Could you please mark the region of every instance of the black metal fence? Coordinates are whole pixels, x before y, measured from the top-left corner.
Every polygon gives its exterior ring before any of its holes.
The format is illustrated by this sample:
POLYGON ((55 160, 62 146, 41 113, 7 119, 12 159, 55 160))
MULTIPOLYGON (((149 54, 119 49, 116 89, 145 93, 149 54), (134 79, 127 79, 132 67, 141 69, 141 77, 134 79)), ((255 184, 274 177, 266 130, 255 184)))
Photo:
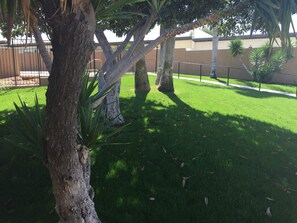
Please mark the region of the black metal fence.
MULTIPOLYGON (((26 40, 20 39, 13 39, 10 46, 7 46, 7 44, 0 44, 0 86, 37 86, 41 85, 47 81, 49 74, 43 61, 36 44, 33 39, 30 38, 26 40)), ((102 56, 95 50, 88 65, 88 69, 92 72, 97 71, 102 65, 102 56)), ((46 48, 49 55, 52 58, 51 44, 46 42, 46 48)))
MULTIPOLYGON (((39 52, 36 44, 32 38, 26 40, 14 39, 12 40, 11 47, 0 43, 0 86, 33 86, 44 85, 47 81, 49 74, 39 52)), ((180 77, 182 75, 191 75, 197 78, 201 81, 210 75, 211 65, 198 63, 174 61, 173 71, 180 77)), ((217 66, 217 75, 218 81, 225 83, 228 86, 233 79, 252 81, 252 77, 248 74, 246 70, 242 68, 227 66, 217 66)), ((88 64, 88 68, 92 75, 100 69, 105 59, 102 51, 98 45, 92 55, 89 63, 88 64)), ((156 52, 156 58, 147 59, 147 69, 151 72, 156 72, 158 67, 158 57, 156 52)), ((297 80, 297 75, 287 74, 281 74, 282 81, 287 80, 286 82, 296 86, 297 80)), ((51 58, 52 56, 51 47, 50 43, 46 43, 46 48, 51 58)), ((257 83, 260 91, 263 83, 257 83)), ((134 72, 136 67, 132 67, 129 72, 134 72)))
MULTIPOLYGON (((236 67, 226 66, 217 66, 216 80, 227 85, 234 84, 244 85, 244 86, 256 88, 260 91, 264 83, 259 82, 255 82, 249 73, 245 69, 236 67)), ((207 80, 209 80, 211 69, 211 65, 207 64, 194 63, 186 62, 175 61, 173 70, 177 75, 178 78, 183 77, 199 79, 200 82, 207 80), (186 73, 184 68, 182 67, 187 66, 186 73)), ((283 73, 279 75, 281 75, 282 81, 287 79, 287 85, 292 85, 295 89, 296 87, 295 94, 297 98, 297 75, 283 73)), ((278 75, 276 74, 276 80, 278 75)), ((292 91, 288 93, 293 93, 292 91)))

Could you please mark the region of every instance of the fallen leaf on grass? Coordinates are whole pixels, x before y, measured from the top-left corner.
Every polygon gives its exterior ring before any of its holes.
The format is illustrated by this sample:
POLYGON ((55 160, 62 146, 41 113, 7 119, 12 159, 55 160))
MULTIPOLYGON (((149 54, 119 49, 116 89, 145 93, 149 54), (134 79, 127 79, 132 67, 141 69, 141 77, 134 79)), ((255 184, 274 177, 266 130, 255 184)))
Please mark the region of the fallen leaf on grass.
POLYGON ((204 200, 206 207, 208 204, 208 197, 205 197, 204 200))
POLYGON ((180 166, 180 168, 183 168, 185 164, 184 163, 183 161, 180 166))
POLYGON ((270 207, 268 207, 265 213, 265 215, 271 218, 272 216, 270 209, 270 207))
POLYGON ((175 161, 179 160, 178 159, 178 157, 173 157, 171 154, 171 158, 175 161))
POLYGON ((192 162, 193 161, 199 158, 200 155, 201 157, 202 153, 199 153, 198 155, 192 158, 192 162))
POLYGON ((186 181, 191 177, 183 177, 182 180, 182 187, 184 188, 186 184, 186 181))
POLYGON ((242 155, 239 155, 239 157, 243 159, 248 160, 248 158, 242 155))
POLYGON ((150 197, 149 199, 150 201, 154 201, 156 199, 154 197, 150 197))
POLYGON ((274 201, 274 199, 269 197, 266 197, 266 199, 270 201, 274 201))

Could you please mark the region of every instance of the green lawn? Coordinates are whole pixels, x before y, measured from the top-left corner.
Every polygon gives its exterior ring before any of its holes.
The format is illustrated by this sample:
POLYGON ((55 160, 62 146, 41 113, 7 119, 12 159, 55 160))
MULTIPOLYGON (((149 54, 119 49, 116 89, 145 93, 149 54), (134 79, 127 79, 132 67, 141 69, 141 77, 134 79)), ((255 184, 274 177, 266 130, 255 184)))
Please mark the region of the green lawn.
MULTIPOLYGON (((163 94, 158 92, 153 85, 150 94, 134 94, 132 76, 127 76, 122 80, 121 107, 127 123, 131 123, 122 133, 112 138, 110 144, 91 151, 94 159, 92 181, 96 194, 95 200, 97 210, 103 222, 114 223, 148 222, 157 223, 188 223, 192 222, 225 223, 251 222, 256 223, 296 223, 297 216, 297 99, 275 94, 219 86, 182 80, 175 80, 175 94, 163 94), (272 218, 265 216, 266 207, 271 208, 272 218), (208 198, 208 206, 204 203, 208 198)), ((0 222, 58 222, 54 212, 54 202, 50 190, 50 181, 45 168, 31 153, 14 148, 1 141, 0 146, 0 222)), ((21 89, 0 93, 1 106, 0 111, 2 122, 7 118, 5 114, 12 111, 11 101, 17 100, 16 91, 31 104, 34 98, 34 89, 21 89)), ((9 134, 2 124, 0 128, 0 139, 9 134)), ((44 88, 37 88, 39 97, 44 99, 44 88)), ((150 77, 153 84, 154 77, 150 77)))
MULTIPOLYGON (((274 84, 276 83, 264 84, 265 83, 261 84, 261 88, 266 89, 281 91, 289 93, 296 93, 296 88, 297 86, 292 84, 274 84)), ((242 80, 231 78, 229 80, 229 84, 234 84, 252 87, 257 88, 259 87, 259 83, 252 81, 242 80)), ((201 76, 202 81, 203 80, 212 81, 218 82, 227 83, 227 78, 223 77, 219 77, 216 79, 211 78, 208 76, 201 76)), ((179 76, 181 77, 185 77, 192 78, 200 80, 200 76, 199 75, 181 74, 179 76)), ((178 77, 178 73, 175 73, 174 76, 178 77)))

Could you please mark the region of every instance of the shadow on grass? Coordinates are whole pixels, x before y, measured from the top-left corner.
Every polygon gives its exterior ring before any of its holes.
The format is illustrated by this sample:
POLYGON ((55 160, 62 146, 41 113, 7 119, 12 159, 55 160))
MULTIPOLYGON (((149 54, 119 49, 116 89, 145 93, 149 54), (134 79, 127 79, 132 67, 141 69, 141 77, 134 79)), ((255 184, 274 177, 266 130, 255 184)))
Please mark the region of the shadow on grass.
POLYGON ((256 90, 247 89, 230 86, 214 85, 216 84, 200 83, 202 82, 197 83, 189 81, 186 81, 186 83, 195 86, 202 86, 202 85, 209 88, 218 89, 226 89, 235 90, 238 94, 243 95, 248 97, 257 98, 268 98, 275 97, 282 98, 291 99, 295 100, 296 98, 293 97, 280 94, 273 93, 260 91, 256 90))
POLYGON ((53 209, 54 209, 55 205, 51 189, 51 185, 48 172, 41 160, 35 157, 32 153, 20 148, 16 148, 3 139, 9 137, 10 131, 4 124, 0 124, 0 216, 1 222, 17 223, 36 222, 50 223, 59 221, 58 219, 53 209))
POLYGON ((253 90, 245 89, 236 88, 236 92, 239 94, 250 97, 255 98, 269 98, 273 97, 284 98, 289 99, 296 100, 296 98, 291 96, 288 96, 280 94, 267 92, 253 90))
MULTIPOLYGON (((218 78, 212 78, 215 80, 220 83, 227 84, 227 82, 217 77, 218 78)), ((211 80, 212 80, 212 79, 211 78, 211 80)))
POLYGON ((5 109, 7 110, 2 110, 0 113, 0 124, 6 122, 8 118, 8 117, 13 111, 14 110, 9 110, 5 109))
POLYGON ((118 136, 114 138, 114 142, 126 142, 131 144, 118 146, 107 146, 95 152, 96 162, 93 168, 93 183, 96 193, 95 201, 100 215, 105 222, 226 222, 297 222, 296 204, 297 196, 297 178, 295 174, 297 169, 297 156, 295 146, 297 142, 295 134, 275 126, 240 116, 224 116, 218 113, 205 113, 190 107, 173 94, 166 95, 176 104, 168 107, 153 101, 144 101, 145 96, 122 100, 122 110, 127 122, 133 123, 118 136), (269 218, 264 214, 267 207, 271 207, 273 218, 269 218), (208 197, 208 206, 205 205, 205 197, 208 197))
MULTIPOLYGON (((93 151, 94 164, 92 170, 92 184, 96 193, 95 201, 98 212, 103 222, 120 223, 146 222, 161 223, 217 222, 228 223, 247 222, 260 223, 281 222, 292 223, 297 221, 297 178, 295 174, 297 171, 296 134, 272 125, 241 116, 225 116, 218 113, 206 113, 190 107, 174 94, 166 94, 175 105, 168 106, 147 100, 147 94, 137 94, 136 97, 121 100, 123 114, 127 123, 132 122, 122 133, 113 138, 112 142, 130 143, 116 146, 106 146, 93 151), (264 211, 271 206, 272 218, 265 217, 264 211), (205 197, 209 199, 205 206, 205 197)), ((48 173, 39 160, 27 152, 8 146, 2 141, 0 145, 0 222, 57 222, 57 217, 53 210, 54 204, 48 173)), ((9 133, 0 125, 1 138, 9 133)))

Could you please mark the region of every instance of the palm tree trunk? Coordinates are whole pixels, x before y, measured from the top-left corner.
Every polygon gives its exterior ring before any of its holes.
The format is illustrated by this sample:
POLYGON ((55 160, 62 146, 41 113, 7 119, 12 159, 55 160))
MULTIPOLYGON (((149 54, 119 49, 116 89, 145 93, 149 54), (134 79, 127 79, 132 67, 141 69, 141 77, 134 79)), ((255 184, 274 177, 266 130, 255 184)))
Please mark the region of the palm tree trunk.
POLYGON ((217 69, 217 65, 218 49, 218 45, 219 39, 217 31, 218 30, 214 27, 212 30, 212 36, 213 34, 212 43, 212 53, 211 68, 210 77, 213 78, 217 78, 217 73, 216 75, 217 69))
POLYGON ((149 82, 147 70, 146 65, 145 56, 136 63, 135 78, 135 91, 138 92, 148 92, 151 90, 149 82))
MULTIPOLYGON (((146 62, 145 57, 143 57, 136 63, 135 78, 135 92, 148 92, 151 90, 146 66, 146 62)), ((143 38, 142 40, 137 47, 136 52, 145 47, 143 38)), ((137 32, 135 35, 136 38, 137 34, 137 32)))
MULTIPOLYGON (((89 183, 90 170, 88 162, 89 158, 89 150, 84 148, 77 144, 77 107, 83 73, 94 49, 93 39, 95 23, 95 17, 93 9, 89 1, 85 0, 80 2, 78 16, 74 17, 72 13, 59 14, 53 17, 53 12, 57 12, 59 8, 53 1, 40 1, 47 21, 52 28, 52 35, 53 61, 46 98, 46 135, 45 150, 47 157, 47 165, 50 173, 56 205, 56 211, 60 218, 60 222, 67 223, 99 223, 100 221, 96 212, 89 183)), ((70 12, 75 10, 67 8, 70 12)))
MULTIPOLYGON (((158 70, 156 75, 155 85, 159 85, 160 84, 160 80, 163 72, 163 67, 165 55, 165 44, 163 41, 160 45, 160 52, 159 63, 158 70)), ((160 36, 165 30, 164 25, 161 24, 160 29, 160 36)))
MULTIPOLYGON (((103 108, 102 111, 105 118, 109 121, 111 125, 115 125, 115 126, 124 124, 125 122, 120 110, 119 100, 121 81, 120 83, 120 79, 109 91, 102 101, 103 108)), ((115 62, 117 61, 113 60, 113 53, 109 43, 104 34, 103 30, 99 28, 96 28, 95 34, 98 41, 103 50, 106 60, 104 66, 106 65, 108 67, 106 64, 110 64, 109 67, 117 63, 115 62), (112 60, 114 61, 109 61, 112 60)), ((99 82, 98 86, 98 90, 100 93, 102 89, 106 82, 105 79, 105 73, 104 71, 99 73, 99 77, 98 78, 99 82)))
POLYGON ((173 79, 173 61, 174 55, 175 41, 175 37, 170 37, 172 38, 167 39, 165 43, 165 49, 164 58, 162 66, 163 67, 163 71, 161 76, 159 85, 158 90, 162 92, 174 92, 173 79))

